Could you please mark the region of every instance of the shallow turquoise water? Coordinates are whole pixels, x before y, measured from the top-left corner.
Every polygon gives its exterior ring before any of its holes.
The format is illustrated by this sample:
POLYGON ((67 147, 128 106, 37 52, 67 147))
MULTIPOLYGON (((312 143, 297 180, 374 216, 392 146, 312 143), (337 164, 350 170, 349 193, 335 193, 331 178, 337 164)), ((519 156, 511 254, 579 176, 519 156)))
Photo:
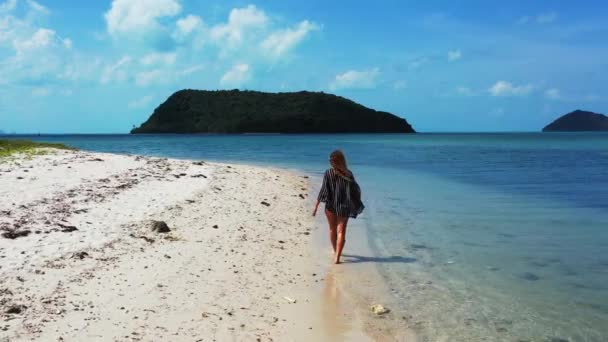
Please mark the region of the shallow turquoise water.
POLYGON ((108 136, 53 136, 29 137, 38 140, 62 142, 87 150, 272 165, 299 169, 317 176, 326 169, 327 154, 336 147, 344 150, 361 185, 367 207, 361 219, 368 229, 371 247, 379 258, 378 267, 397 300, 396 305, 412 314, 407 324, 415 327, 421 336, 432 340, 445 336, 451 341, 485 340, 490 341, 543 341, 558 338, 574 341, 608 341, 608 179, 608 134, 586 133, 559 134, 515 133, 508 134, 332 135, 276 135, 108 136))

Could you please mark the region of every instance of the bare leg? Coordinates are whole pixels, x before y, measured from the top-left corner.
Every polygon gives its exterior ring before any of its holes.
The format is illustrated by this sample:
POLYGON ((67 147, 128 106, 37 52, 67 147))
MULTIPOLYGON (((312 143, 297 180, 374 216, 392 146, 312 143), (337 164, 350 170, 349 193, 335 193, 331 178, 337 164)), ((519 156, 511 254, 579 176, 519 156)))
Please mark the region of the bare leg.
POLYGON ((337 243, 335 257, 334 261, 335 265, 340 263, 340 259, 345 243, 346 231, 348 219, 348 217, 338 217, 337 234, 337 243))
POLYGON ((334 254, 335 254, 336 250, 337 232, 337 216, 331 212, 327 210, 325 212, 328 220, 329 228, 330 239, 332 246, 334 254))

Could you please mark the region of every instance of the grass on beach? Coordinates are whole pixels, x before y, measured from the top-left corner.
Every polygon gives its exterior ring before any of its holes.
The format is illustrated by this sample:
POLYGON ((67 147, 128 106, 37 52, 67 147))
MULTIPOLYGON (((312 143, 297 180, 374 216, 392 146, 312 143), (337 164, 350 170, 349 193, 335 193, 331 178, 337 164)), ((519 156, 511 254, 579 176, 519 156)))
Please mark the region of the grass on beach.
POLYGON ((72 150, 74 149, 62 144, 45 143, 39 142, 35 142, 23 140, 0 140, 0 158, 4 158, 9 157, 16 154, 23 154, 29 157, 35 155, 39 155, 49 153, 43 149, 47 148, 51 148, 68 150, 72 150))

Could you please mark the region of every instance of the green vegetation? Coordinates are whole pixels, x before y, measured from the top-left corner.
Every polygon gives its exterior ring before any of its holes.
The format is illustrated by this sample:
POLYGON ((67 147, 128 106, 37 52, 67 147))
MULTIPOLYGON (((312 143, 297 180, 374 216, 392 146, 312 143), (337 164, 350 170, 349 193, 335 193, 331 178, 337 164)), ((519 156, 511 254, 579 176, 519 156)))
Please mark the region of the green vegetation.
POLYGON ((10 157, 15 154, 23 154, 29 157, 35 155, 39 155, 48 153, 49 152, 43 148, 69 149, 69 150, 73 149, 62 144, 44 143, 40 142, 36 142, 21 140, 0 140, 0 158, 10 157))
POLYGON ((133 129, 131 133, 411 133, 415 132, 406 120, 392 114, 371 109, 339 96, 317 92, 268 93, 255 91, 242 91, 236 90, 224 91, 181 90, 172 95, 156 109, 149 119, 139 127, 133 129))

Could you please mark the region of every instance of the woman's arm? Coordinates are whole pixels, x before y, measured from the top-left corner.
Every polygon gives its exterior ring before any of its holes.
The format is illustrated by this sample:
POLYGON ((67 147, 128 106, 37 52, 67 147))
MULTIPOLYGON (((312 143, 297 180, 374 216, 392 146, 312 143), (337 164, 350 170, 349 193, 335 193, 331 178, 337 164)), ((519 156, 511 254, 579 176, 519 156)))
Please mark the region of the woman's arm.
POLYGON ((324 175, 322 186, 320 190, 316 201, 315 204, 312 215, 315 216, 318 209, 319 204, 322 202, 326 202, 329 196, 330 189, 329 184, 329 171, 326 171, 324 175))

